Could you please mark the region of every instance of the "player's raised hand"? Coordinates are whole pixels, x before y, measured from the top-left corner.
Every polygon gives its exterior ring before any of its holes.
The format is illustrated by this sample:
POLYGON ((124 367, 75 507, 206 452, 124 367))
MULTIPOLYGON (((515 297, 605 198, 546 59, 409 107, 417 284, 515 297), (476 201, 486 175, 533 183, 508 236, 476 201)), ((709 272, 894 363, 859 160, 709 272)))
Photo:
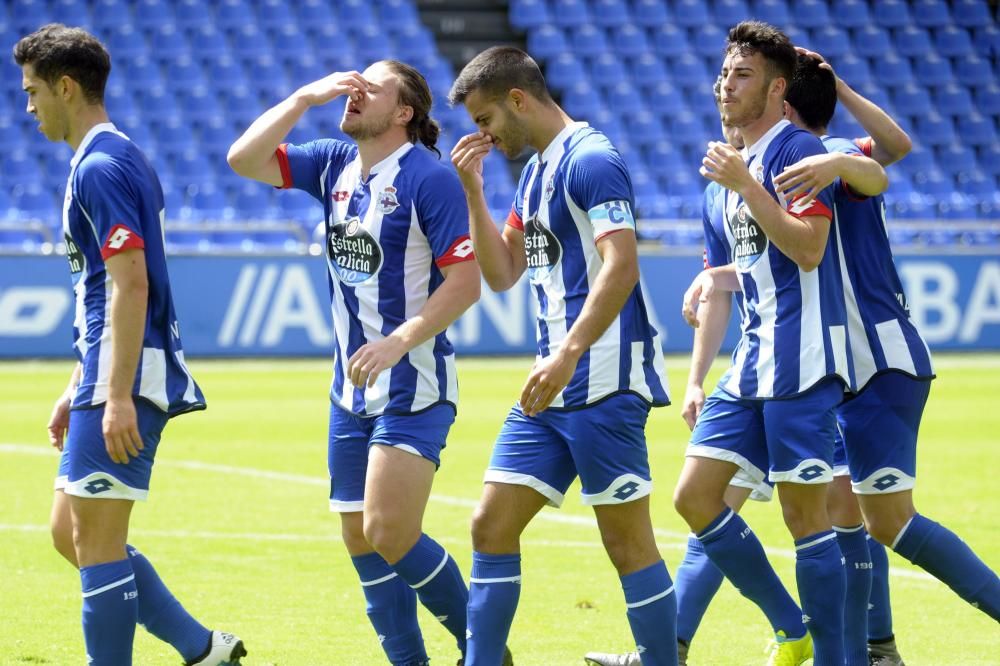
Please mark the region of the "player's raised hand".
POLYGON ((795 47, 798 54, 812 58, 820 62, 820 69, 825 69, 831 72, 836 78, 836 73, 833 68, 825 59, 821 54, 802 47, 795 47))
POLYGON ((773 179, 775 190, 782 193, 786 200, 791 201, 800 198, 803 204, 813 200, 821 191, 832 183, 838 176, 837 162, 839 155, 835 153, 829 153, 808 156, 788 167, 773 179))
POLYGON ((113 462, 124 464, 129 462, 130 457, 138 457, 139 453, 144 447, 138 428, 136 409, 131 396, 124 400, 110 399, 106 402, 102 426, 106 449, 113 462))
POLYGON ((751 175, 740 151, 725 142, 711 141, 708 145, 708 149, 699 169, 701 175, 737 193, 743 193, 746 187, 752 186, 755 182, 751 175))
POLYGON ((706 269, 697 275, 684 294, 682 306, 682 315, 687 323, 694 328, 699 328, 698 311, 700 304, 707 302, 715 290, 714 276, 706 269))
POLYGON ((325 104, 341 96, 347 94, 353 101, 357 101, 368 91, 368 83, 359 72, 355 71, 336 72, 306 85, 298 90, 297 95, 310 106, 317 106, 325 104))
POLYGON ((695 425, 704 405, 706 397, 702 385, 688 384, 682 405, 681 416, 690 429, 688 430, 693 430, 695 425))
POLYGON ((348 372, 351 383, 358 388, 370 387, 374 385, 380 373, 385 370, 394 367, 406 353, 404 345, 397 339, 390 336, 378 341, 368 343, 359 348, 351 357, 348 362, 348 372))
POLYGON ((492 136, 479 132, 463 136, 451 151, 451 160, 457 171, 463 186, 466 190, 476 191, 483 189, 483 161, 493 146, 492 136))
POLYGON ((63 450, 64 439, 69 426, 69 417, 72 395, 67 390, 55 403, 47 427, 50 444, 59 451, 63 450))
POLYGON ((578 362, 563 354, 555 354, 536 361, 523 387, 519 402, 522 410, 525 415, 532 417, 548 408, 557 395, 568 383, 572 377, 578 362))

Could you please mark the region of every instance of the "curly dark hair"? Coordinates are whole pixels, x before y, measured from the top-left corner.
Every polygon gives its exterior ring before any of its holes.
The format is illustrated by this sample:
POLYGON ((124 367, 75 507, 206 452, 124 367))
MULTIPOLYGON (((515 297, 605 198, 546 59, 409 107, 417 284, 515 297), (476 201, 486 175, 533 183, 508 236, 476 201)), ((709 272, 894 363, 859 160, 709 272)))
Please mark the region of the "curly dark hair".
POLYGON ((99 40, 83 29, 70 27, 57 23, 50 23, 18 41, 13 50, 13 57, 18 66, 31 65, 37 75, 51 87, 63 76, 67 76, 79 84, 87 101, 93 104, 103 104, 106 83, 111 70, 110 54, 99 40))
POLYGON ((756 53, 760 53, 766 61, 771 79, 781 77, 790 83, 795 69, 798 55, 788 37, 779 29, 762 21, 749 20, 738 24, 729 30, 726 47, 726 55, 736 53, 742 56, 751 56, 756 53))

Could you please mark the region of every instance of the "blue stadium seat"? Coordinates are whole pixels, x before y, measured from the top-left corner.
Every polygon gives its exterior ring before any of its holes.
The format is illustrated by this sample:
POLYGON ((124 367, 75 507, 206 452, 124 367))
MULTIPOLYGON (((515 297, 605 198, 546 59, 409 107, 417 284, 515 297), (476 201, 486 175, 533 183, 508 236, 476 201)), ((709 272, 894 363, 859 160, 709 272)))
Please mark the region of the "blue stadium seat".
POLYGON ((545 65, 545 76, 547 83, 556 90, 563 90, 573 85, 580 80, 589 78, 587 72, 580 60, 572 54, 566 53, 548 61, 545 65))
POLYGON ((543 0, 512 0, 510 6, 509 20, 512 26, 522 30, 540 27, 551 22, 546 2, 543 0))
POLYGON ((581 80, 567 89, 562 96, 561 105, 568 114, 574 117, 579 116, 583 118, 589 117, 598 109, 604 107, 604 102, 599 91, 587 80, 581 80))
POLYGON ((973 41, 976 53, 983 57, 997 59, 1000 55, 1000 30, 995 23, 990 23, 973 29, 973 41))
POLYGON ((530 31, 527 36, 527 49, 536 59, 545 60, 569 49, 569 43, 562 31, 549 25, 544 25, 537 29, 530 31))
POLYGON ((675 115, 670 119, 669 124, 673 140, 676 145, 684 147, 698 147, 703 148, 707 141, 707 137, 704 126, 699 116, 688 112, 675 115))
POLYGON ((827 26, 811 31, 810 47, 829 61, 844 56, 851 51, 851 40, 849 34, 844 30, 832 25, 827 26))
POLYGON ((379 23, 373 11, 369 0, 341 0, 337 3, 340 24, 353 26, 372 25, 379 23))
POLYGON ((220 58, 209 65, 208 75, 215 85, 225 88, 235 88, 245 85, 246 81, 246 75, 241 64, 228 55, 220 58))
POLYGON ((707 9, 707 3, 700 0, 674 0, 673 5, 674 21, 679 25, 688 28, 695 28, 709 23, 711 19, 707 9))
POLYGON ((944 85, 953 81, 953 74, 950 61, 942 58, 933 53, 929 53, 922 57, 919 57, 914 60, 915 65, 914 70, 916 79, 919 83, 930 87, 934 87, 944 85))
POLYGON ((190 47, 184 34, 171 23, 164 23, 153 29, 149 45, 149 54, 154 60, 165 64, 190 54, 190 47))
POLYGON ((942 171, 953 176, 957 176, 960 174, 970 174, 976 172, 978 168, 975 151, 960 145, 942 146, 937 152, 937 162, 940 166, 942 171))
POLYGON ((113 118, 134 114, 138 112, 138 108, 131 93, 122 85, 117 83, 111 84, 110 82, 105 91, 105 105, 109 115, 113 118))
POLYGON ((972 87, 984 86, 997 81, 997 79, 994 69, 989 61, 974 55, 970 55, 966 57, 958 59, 955 63, 955 74, 958 81, 967 86, 972 87))
POLYGON ((605 30, 590 24, 585 24, 573 30, 568 31, 572 49, 578 57, 592 59, 610 50, 610 44, 607 38, 605 30))
POLYGON ((998 138, 995 124, 992 118, 984 116, 974 111, 966 115, 959 116, 956 121, 956 129, 962 142, 974 146, 988 146, 997 142, 998 138))
POLYGON ((272 52, 272 46, 269 36, 258 29, 254 23, 247 23, 234 29, 231 41, 233 56, 245 64, 262 55, 270 56, 272 52))
POLYGON ((966 56, 973 52, 972 40, 967 30, 953 25, 949 25, 938 28, 935 32, 934 42, 937 51, 939 55, 952 58, 966 56))
POLYGON ((24 145, 25 138, 19 125, 11 121, 7 116, 0 117, 0 154, 6 154, 24 145))
MULTIPOLYGON (((963 220, 972 218, 976 215, 973 203, 963 194, 953 190, 939 198, 937 208, 938 216, 947 219, 954 219, 963 220)), ((952 247, 961 243, 962 235, 961 230, 944 226, 932 231, 932 244, 947 247, 952 247)), ((954 187, 950 182, 948 187, 954 187)))
POLYGON ((756 0, 752 5, 752 11, 754 18, 775 25, 784 27, 787 26, 791 19, 785 0, 756 0))
POLYGON ((166 79, 172 87, 176 89, 183 88, 189 88, 204 85, 205 81, 201 66, 187 55, 183 55, 175 60, 169 62, 166 68, 166 79))
POLYGON ((626 78, 628 73, 621 59, 610 53, 603 53, 598 56, 591 62, 590 69, 590 77, 593 83, 602 88, 609 87, 626 78))
POLYGON ((943 115, 952 116, 961 116, 971 112, 973 108, 972 98, 969 91, 966 87, 953 84, 948 84, 937 89, 933 96, 937 111, 943 115))
POLYGON ((952 119, 933 112, 925 116, 917 117, 914 122, 919 140, 923 143, 930 146, 939 146, 951 144, 956 141, 952 119))
POLYGON ((931 111, 933 107, 930 96, 925 87, 921 85, 910 84, 895 89, 891 95, 892 103, 898 113, 912 117, 925 114, 931 111))
POLYGON ((220 0, 215 4, 215 22, 218 27, 227 31, 234 32, 246 24, 248 18, 252 13, 252 8, 246 0, 220 0))
POLYGON ((668 117, 687 109, 684 97, 678 89, 669 81, 663 80, 648 88, 645 97, 647 107, 662 118, 668 117))
POLYGON ((665 139, 664 129, 657 116, 646 111, 642 111, 635 113, 630 113, 625 116, 625 127, 631 139, 641 146, 649 146, 661 142, 665 139))
POLYGON ((884 57, 894 55, 891 51, 887 51, 886 47, 890 39, 888 30, 877 25, 871 24, 855 30, 852 37, 853 53, 858 56, 867 58, 872 61, 873 66, 877 67, 879 60, 884 57))
POLYGON ((707 23, 699 27, 692 28, 689 32, 690 41, 695 52, 711 62, 711 70, 716 71, 720 70, 727 36, 727 32, 712 23, 707 23))
POLYGON ((912 81, 913 77, 910 66, 909 61, 901 58, 890 52, 875 61, 874 66, 875 74, 879 83, 885 85, 892 87, 902 86, 912 81))
POLYGON ((351 31, 355 33, 354 51, 360 62, 365 64, 394 56, 393 47, 388 34, 376 24, 369 24, 351 31))
POLYGON ((290 25, 294 25, 295 17, 289 3, 282 0, 258 0, 256 8, 257 21, 260 26, 270 29, 276 29, 290 25))
POLYGON ((842 58, 837 60, 832 63, 838 76, 853 87, 865 85, 871 81, 871 72, 867 60, 851 55, 847 55, 842 58))
POLYGON ((912 58, 922 55, 934 48, 927 31, 921 28, 911 25, 909 25, 901 29, 895 30, 893 40, 897 51, 899 55, 912 58))
POLYGON ((552 15, 552 19, 556 25, 563 27, 573 27, 593 22, 588 11, 585 0, 550 0, 549 3, 552 15))
POLYGON ((168 155, 177 154, 182 152, 187 148, 192 145, 192 133, 191 126, 186 122, 176 117, 167 120, 159 125, 156 134, 156 140, 160 149, 168 155))
POLYGON ((692 55, 684 55, 671 62, 670 69, 674 83, 683 87, 689 88, 702 86, 706 84, 706 81, 715 81, 709 75, 702 60, 692 55))
MULTIPOLYGON (((139 88, 143 89, 163 85, 162 67, 158 63, 143 55, 139 57, 118 61, 124 74, 123 84, 127 82, 130 88, 139 88)), ((115 73, 113 68, 111 77, 115 78, 115 73)))
POLYGON ((655 56, 649 53, 645 53, 637 58, 632 64, 631 69, 631 80, 645 89, 669 78, 668 72, 662 61, 655 56))
POLYGON ((671 16, 665 3, 661 0, 634 0, 632 7, 633 20, 638 24, 648 28, 656 29, 669 23, 672 24, 671 16))
POLYGON ((989 116, 1000 116, 1000 86, 996 83, 992 83, 985 86, 974 88, 974 94, 975 106, 980 113, 989 116))
POLYGON ((819 0, 799 0, 792 4, 793 21, 800 27, 807 28, 819 28, 829 24, 831 22, 826 3, 819 0))
POLYGON ((858 28, 871 23, 871 17, 869 12, 868 5, 864 0, 839 0, 836 5, 835 12, 837 19, 837 23, 845 28, 858 28))
POLYGON ((174 7, 174 19, 177 25, 185 29, 190 30, 209 25, 213 22, 213 17, 209 9, 209 4, 199 0, 175 0, 174 7))
POLYGON ((259 96, 276 100, 282 98, 289 92, 284 69, 277 60, 268 55, 261 55, 246 63, 245 64, 251 74, 248 84, 251 89, 256 91, 259 96))
POLYGON ((994 177, 1000 178, 1000 143, 994 143, 988 146, 981 146, 978 150, 979 163, 984 172, 994 177))
POLYGON ((913 3, 913 9, 912 14, 914 23, 919 26, 926 28, 936 28, 942 26, 951 24, 952 22, 948 4, 945 0, 915 0, 913 3))
POLYGON ((122 24, 122 17, 129 17, 131 12, 129 3, 125 0, 96 0, 92 5, 92 13, 91 24, 98 36, 105 40, 122 24))
POLYGON ((910 23, 911 21, 907 3, 901 0, 880 0, 874 4, 874 18, 876 23, 886 28, 900 28, 910 23))
POLYGON ((228 57, 230 50, 224 34, 209 22, 188 27, 187 30, 188 40, 191 46, 191 57, 206 65, 217 62, 221 58, 228 57))
POLYGON ((153 122, 170 119, 179 115, 179 108, 172 90, 162 85, 158 85, 145 90, 143 95, 138 97, 140 112, 147 122, 153 122))
POLYGON ((195 187, 190 197, 190 205, 194 219, 205 220, 221 220, 231 216, 231 211, 225 193, 213 184, 207 184, 195 187))
POLYGON ((117 26, 110 34, 107 41, 109 51, 115 54, 115 62, 119 62, 148 55, 146 41, 141 33, 128 23, 124 23, 117 26))
POLYGON ((665 140, 647 147, 645 151, 646 162, 651 170, 668 178, 673 177, 673 174, 686 168, 683 158, 670 141, 665 140))
POLYGON ((47 21, 52 22, 59 22, 69 26, 89 28, 91 25, 91 15, 85 3, 77 0, 53 0, 49 6, 49 13, 47 17, 47 21))
POLYGON ((956 0, 954 7, 953 16, 954 22, 960 26, 971 28, 989 24, 995 20, 986 2, 982 0, 956 0))
POLYGON ((60 215, 56 202, 56 198, 42 186, 36 183, 32 183, 22 188, 14 187, 12 200, 13 206, 20 211, 20 219, 37 219, 51 223, 58 219, 60 215))
POLYGON ((741 21, 753 18, 753 14, 746 0, 716 0, 712 4, 713 23, 721 28, 726 30, 741 21))
POLYGON ((628 5, 626 4, 625 0, 589 0, 590 15, 596 24, 611 29, 616 30, 623 26, 630 24, 632 20, 628 5))
POLYGON ((268 211, 276 205, 272 188, 263 187, 257 183, 243 183, 233 194, 230 198, 236 211, 241 218, 252 220, 257 219, 265 219, 271 216, 268 211))
POLYGON ((154 32, 167 26, 174 27, 173 3, 167 0, 134 0, 133 7, 133 19, 137 27, 149 32, 154 32))
POLYGON ((665 23, 655 29, 653 36, 653 48, 658 55, 669 58, 676 58, 691 51, 691 47, 688 41, 686 31, 679 28, 672 23, 665 23))
POLYGON ((645 30, 632 24, 625 24, 620 26, 616 29, 612 30, 612 45, 616 54, 626 57, 634 57, 646 54, 650 51, 650 45, 647 40, 645 30))

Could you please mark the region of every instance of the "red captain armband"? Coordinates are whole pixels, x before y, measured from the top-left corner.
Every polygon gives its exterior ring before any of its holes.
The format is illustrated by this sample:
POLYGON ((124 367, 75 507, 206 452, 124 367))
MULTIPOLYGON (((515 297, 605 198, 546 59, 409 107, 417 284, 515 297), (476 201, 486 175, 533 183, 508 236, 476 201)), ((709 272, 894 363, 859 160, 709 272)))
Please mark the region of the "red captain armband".
POLYGON ((854 140, 854 144, 859 148, 866 157, 871 157, 873 144, 873 139, 869 136, 862 138, 858 138, 854 140))
POLYGON ((814 199, 806 204, 802 202, 806 195, 801 195, 787 205, 787 211, 792 215, 798 218, 810 216, 821 216, 831 220, 833 216, 831 211, 823 202, 818 199, 814 199))
POLYGON ((281 143, 275 151, 275 156, 278 162, 282 179, 282 184, 279 189, 287 189, 291 188, 293 184, 291 172, 287 154, 288 143, 281 143))
POLYGON ((118 224, 113 226, 101 248, 101 255, 105 260, 114 255, 129 249, 144 249, 144 241, 137 233, 128 227, 122 224, 118 224))
POLYGON ((517 213, 516 209, 512 208, 510 212, 506 221, 506 224, 520 231, 524 232, 524 227, 523 222, 521 216, 517 213))
POLYGON ((473 244, 469 235, 464 235, 456 240, 446 252, 442 256, 435 260, 436 265, 440 268, 459 263, 475 259, 473 244))

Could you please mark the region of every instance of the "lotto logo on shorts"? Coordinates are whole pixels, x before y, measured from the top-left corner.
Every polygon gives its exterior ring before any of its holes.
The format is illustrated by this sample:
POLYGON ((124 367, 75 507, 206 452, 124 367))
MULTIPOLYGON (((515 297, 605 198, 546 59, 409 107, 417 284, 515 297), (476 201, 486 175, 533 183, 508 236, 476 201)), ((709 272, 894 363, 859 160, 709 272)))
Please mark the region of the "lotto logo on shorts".
POLYGON ((637 492, 640 485, 633 481, 630 481, 617 488, 613 495, 617 500, 623 501, 627 499, 637 492))
POLYGON ((802 480, 809 481, 822 476, 824 469, 817 465, 813 465, 802 470, 798 475, 802 480))
POLYGON ((873 487, 880 491, 884 491, 896 485, 899 481, 899 477, 891 473, 881 477, 873 482, 873 487))
POLYGON ((111 489, 113 484, 108 479, 95 479, 84 486, 84 489, 88 492, 93 495, 99 494, 107 491, 111 489))

